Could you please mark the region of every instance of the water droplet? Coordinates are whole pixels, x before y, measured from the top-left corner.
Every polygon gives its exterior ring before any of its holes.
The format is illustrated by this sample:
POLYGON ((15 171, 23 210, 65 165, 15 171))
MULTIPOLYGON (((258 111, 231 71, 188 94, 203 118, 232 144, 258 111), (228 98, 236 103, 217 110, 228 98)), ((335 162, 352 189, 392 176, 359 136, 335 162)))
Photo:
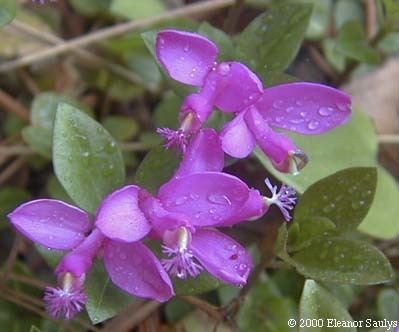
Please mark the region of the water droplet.
POLYGON ((322 116, 329 116, 333 113, 334 109, 330 107, 326 107, 325 106, 321 107, 318 111, 318 114, 322 116))
POLYGON ((296 118, 294 119, 290 119, 289 121, 294 124, 300 124, 304 122, 305 121, 304 119, 296 118))
POLYGON ((300 112, 300 116, 302 117, 306 117, 307 113, 308 112, 300 112))
POLYGON ((220 205, 230 205, 232 204, 230 200, 226 195, 215 194, 211 194, 208 196, 208 200, 211 204, 212 203, 220 205))
POLYGON ((319 122, 314 120, 311 120, 310 122, 309 120, 308 127, 311 130, 316 130, 319 126, 319 122))
POLYGON ((284 103, 283 100, 277 100, 273 102, 273 107, 277 109, 279 109, 283 108, 284 103))
POLYGON ((280 123, 284 121, 284 117, 278 116, 275 118, 276 122, 280 123))
POLYGON ((217 68, 217 72, 221 75, 224 76, 228 74, 229 74, 230 70, 230 65, 226 63, 222 63, 220 64, 219 64, 217 68))
POLYGON ((210 208, 209 211, 210 214, 214 214, 216 211, 216 209, 214 208, 210 208))
POLYGON ((290 113, 295 110, 295 108, 291 106, 287 108, 286 111, 288 113, 290 113))
POLYGON ((187 45, 184 47, 184 51, 187 52, 189 51, 189 45, 187 45))
POLYGON ((296 103, 297 106, 303 106, 304 105, 304 101, 302 100, 297 100, 296 103))
POLYGON ((182 197, 178 197, 174 202, 174 205, 177 206, 179 206, 185 203, 188 199, 188 197, 186 196, 180 196, 182 197))
POLYGON ((347 104, 341 103, 337 103, 336 105, 339 110, 342 111, 349 111, 347 110, 351 107, 347 104))

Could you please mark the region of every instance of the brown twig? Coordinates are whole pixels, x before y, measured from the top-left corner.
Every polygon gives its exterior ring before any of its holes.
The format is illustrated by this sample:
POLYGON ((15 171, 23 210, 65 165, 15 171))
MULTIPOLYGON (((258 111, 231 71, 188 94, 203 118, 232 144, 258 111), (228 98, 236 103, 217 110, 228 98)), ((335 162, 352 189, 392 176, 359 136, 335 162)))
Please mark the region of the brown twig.
POLYGON ((223 30, 227 32, 232 34, 233 33, 242 12, 245 0, 236 0, 235 4, 230 9, 227 15, 227 17, 225 21, 223 26, 223 30))
MULTIPOLYGON (((71 51, 78 55, 80 59, 85 61, 85 64, 91 67, 105 67, 111 72, 123 78, 132 83, 136 84, 143 85, 152 90, 154 88, 142 80, 140 76, 124 67, 118 64, 110 62, 110 61, 102 57, 85 50, 79 49, 74 49, 71 51)), ((48 32, 35 29, 35 28, 15 19, 10 26, 10 27, 20 31, 43 42, 47 44, 54 45, 60 45, 66 42, 65 40, 60 38, 55 35, 48 32)))
MULTIPOLYGON (((121 332, 130 331, 159 307, 161 303, 154 301, 148 301, 143 304, 133 311, 134 310, 125 311, 130 313, 128 315, 124 315, 124 319, 119 320, 118 317, 113 321, 105 325, 103 329, 100 330, 103 332, 111 332, 116 331, 121 332)), ((134 303, 129 308, 133 307, 136 308, 138 304, 134 303)), ((139 302, 142 303, 142 301, 139 302)))
POLYGON ((397 134, 388 134, 384 135, 378 135, 378 140, 379 144, 398 144, 399 142, 399 135, 397 134))
POLYGON ((219 310, 219 308, 199 298, 192 296, 179 296, 180 299, 196 307, 202 311, 206 313, 211 317, 219 321, 223 320, 223 317, 219 310))
POLYGON ((2 278, 3 282, 7 280, 9 276, 12 271, 21 246, 21 242, 22 240, 21 236, 17 233, 14 239, 13 244, 5 264, 3 273, 2 274, 2 278))
POLYGON ((8 179, 12 176, 24 165, 26 161, 26 157, 25 156, 21 156, 16 159, 9 165, 6 167, 0 175, 0 185, 4 184, 8 179))
POLYGON ((29 111, 22 104, 7 93, 4 90, 0 89, 0 106, 6 111, 14 114, 23 120, 27 122, 31 121, 30 120, 30 118, 29 111))
POLYGON ((312 59, 316 64, 323 72, 326 76, 334 81, 338 79, 338 75, 336 73, 324 57, 314 45, 309 45, 309 53, 312 59))
POLYGON ((364 0, 364 3, 366 15, 366 33, 368 40, 373 40, 371 39, 375 36, 377 29, 377 10, 375 2, 375 0, 364 0))
POLYGON ((235 0, 209 0, 202 2, 196 3, 180 8, 168 11, 159 15, 119 24, 118 25, 102 29, 86 35, 79 37, 73 39, 54 46, 5 63, 0 65, 0 72, 7 72, 16 68, 46 59, 47 58, 51 57, 99 42, 109 38, 118 36, 128 32, 136 31, 167 20, 174 18, 191 16, 196 14, 214 10, 229 6, 235 3, 235 0))
POLYGON ((44 289, 47 285, 46 283, 38 279, 35 279, 28 276, 10 273, 8 277, 9 280, 11 280, 23 283, 40 289, 44 289))
POLYGON ((0 156, 5 156, 24 155, 31 155, 34 153, 30 147, 25 145, 11 145, 9 146, 0 146, 0 156))

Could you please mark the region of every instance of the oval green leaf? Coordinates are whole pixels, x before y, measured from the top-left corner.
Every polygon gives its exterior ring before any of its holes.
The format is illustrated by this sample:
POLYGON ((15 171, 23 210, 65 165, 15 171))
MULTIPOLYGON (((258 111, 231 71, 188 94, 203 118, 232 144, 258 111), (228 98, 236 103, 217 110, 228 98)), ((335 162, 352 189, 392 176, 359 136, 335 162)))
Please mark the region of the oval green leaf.
POLYGON ((70 105, 66 104, 60 104, 58 108, 55 123, 53 139, 53 162, 56 176, 65 189, 69 196, 74 200, 77 205, 90 212, 94 212, 105 195, 122 185, 125 179, 125 169, 121 152, 117 144, 110 134, 98 123, 82 112, 70 105))

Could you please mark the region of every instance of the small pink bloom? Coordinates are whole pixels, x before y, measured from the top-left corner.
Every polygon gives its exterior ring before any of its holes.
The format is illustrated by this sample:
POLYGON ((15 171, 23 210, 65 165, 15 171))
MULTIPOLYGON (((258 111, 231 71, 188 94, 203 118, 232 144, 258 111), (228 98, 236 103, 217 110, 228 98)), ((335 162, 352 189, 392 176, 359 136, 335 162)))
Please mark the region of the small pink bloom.
POLYGON ((33 241, 48 248, 66 250, 70 250, 60 261, 55 271, 59 285, 55 288, 47 287, 44 296, 47 311, 52 317, 69 319, 82 310, 87 300, 84 290, 84 283, 86 275, 99 253, 103 251, 103 258, 106 269, 112 281, 122 289, 130 294, 141 297, 154 299, 160 301, 167 301, 174 293, 170 279, 155 255, 144 245, 139 241, 149 233, 151 226, 139 208, 137 202, 140 189, 135 186, 127 186, 114 192, 105 198, 98 210, 95 222, 97 227, 93 228, 88 214, 77 208, 57 200, 46 199, 31 201, 20 206, 8 215, 11 222, 20 232, 33 241))
POLYGON ((180 111, 180 119, 182 126, 173 134, 162 129, 163 136, 167 139, 166 147, 176 146, 184 152, 188 142, 197 130, 209 117, 214 107, 223 112, 232 112, 236 114, 235 118, 226 124, 221 132, 222 146, 225 153, 237 158, 244 158, 250 154, 257 143, 279 171, 296 173, 306 165, 307 158, 304 152, 296 146, 290 138, 284 134, 274 131, 274 127, 306 135, 317 135, 331 130, 344 123, 349 119, 351 111, 351 102, 349 97, 341 91, 319 84, 302 82, 285 84, 264 89, 258 77, 244 65, 238 62, 215 63, 218 51, 216 45, 208 39, 197 34, 173 30, 164 30, 158 33, 156 45, 156 52, 158 60, 172 78, 182 83, 199 87, 199 92, 186 97, 180 111))

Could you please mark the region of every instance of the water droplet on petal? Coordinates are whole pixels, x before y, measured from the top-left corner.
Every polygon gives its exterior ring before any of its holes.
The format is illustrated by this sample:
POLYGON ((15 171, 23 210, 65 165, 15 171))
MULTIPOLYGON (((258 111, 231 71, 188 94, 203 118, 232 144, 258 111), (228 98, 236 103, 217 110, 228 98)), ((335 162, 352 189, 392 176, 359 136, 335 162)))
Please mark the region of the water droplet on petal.
POLYGON ((282 108, 284 104, 283 100, 277 100, 273 102, 273 107, 277 109, 281 109, 282 108))
POLYGON ((280 123, 284 121, 284 117, 278 116, 275 118, 276 122, 280 123))
POLYGON ((185 203, 188 199, 188 197, 186 196, 182 196, 178 198, 174 201, 175 206, 179 206, 185 203))
POLYGON ((230 200, 226 195, 215 194, 211 194, 208 196, 208 200, 211 204, 212 203, 220 205, 230 205, 232 204, 230 200))
POLYGON ((314 120, 311 120, 308 124, 308 128, 311 130, 316 130, 319 126, 319 122, 314 120))
POLYGON ((330 107, 326 107, 325 106, 321 107, 318 111, 318 114, 322 116, 329 116, 333 113, 334 109, 330 107))

